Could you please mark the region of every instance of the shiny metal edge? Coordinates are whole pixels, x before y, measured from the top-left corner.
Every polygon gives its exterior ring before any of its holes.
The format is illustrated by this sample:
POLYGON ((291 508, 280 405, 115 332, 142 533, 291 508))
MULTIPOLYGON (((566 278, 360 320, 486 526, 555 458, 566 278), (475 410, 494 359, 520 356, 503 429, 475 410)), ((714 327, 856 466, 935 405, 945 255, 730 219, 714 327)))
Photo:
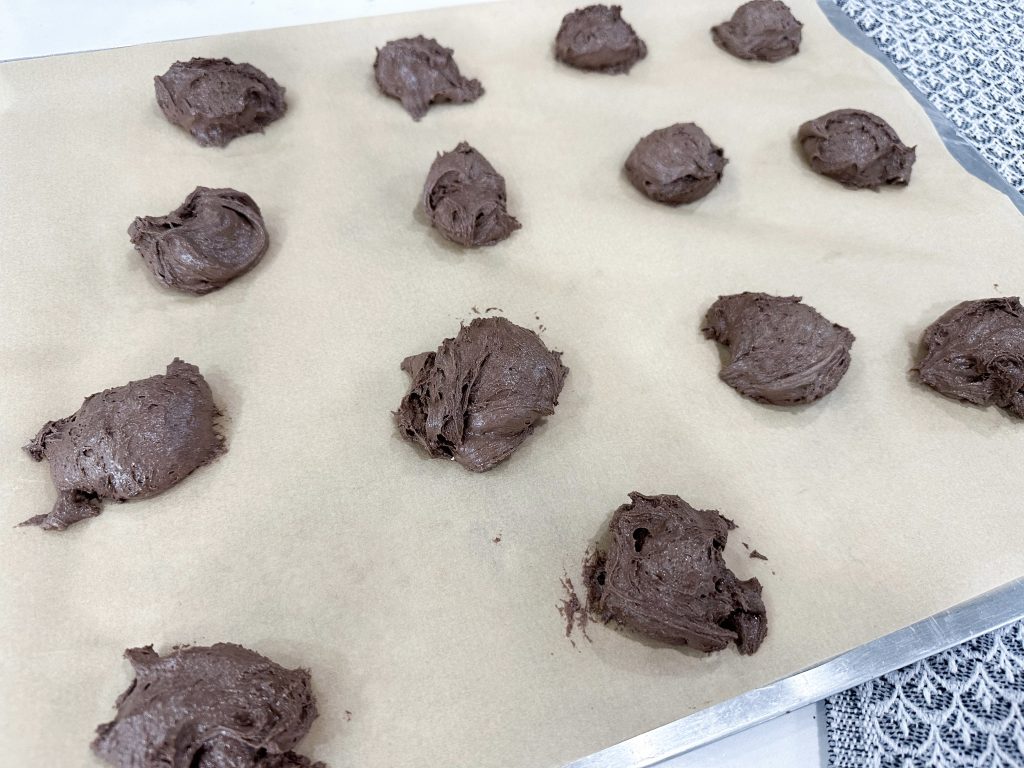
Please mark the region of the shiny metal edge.
POLYGON ((756 725, 915 662, 1024 618, 1024 576, 998 588, 926 619, 865 644, 806 670, 751 691, 568 764, 563 768, 647 768, 756 725))

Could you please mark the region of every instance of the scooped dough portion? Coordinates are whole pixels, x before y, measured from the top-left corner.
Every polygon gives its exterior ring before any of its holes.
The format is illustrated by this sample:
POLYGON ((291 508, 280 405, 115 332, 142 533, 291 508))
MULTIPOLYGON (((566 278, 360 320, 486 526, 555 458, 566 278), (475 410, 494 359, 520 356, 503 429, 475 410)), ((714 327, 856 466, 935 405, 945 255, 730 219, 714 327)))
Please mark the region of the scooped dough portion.
POLYGON ((906 146, 888 123, 877 115, 862 110, 840 109, 800 125, 798 137, 803 152, 813 170, 851 188, 867 188, 876 189, 884 185, 905 185, 909 183, 912 167, 916 159, 916 149, 906 146))
POLYGON ((575 10, 564 17, 555 39, 555 55, 557 60, 579 69, 614 74, 627 73, 635 63, 647 55, 647 47, 631 26, 621 17, 621 6, 608 6, 598 4, 575 10))
POLYGON ((522 225, 507 212, 505 178, 477 151, 463 140, 454 150, 438 155, 429 169, 423 192, 423 209, 433 226, 450 241, 468 247, 492 245, 506 238, 522 225))
POLYGON ((835 389, 851 364, 850 350, 855 338, 847 328, 832 323, 798 297, 782 297, 746 292, 719 298, 708 311, 702 331, 705 336, 729 347, 730 359, 720 370, 720 378, 743 395, 764 403, 775 405, 796 405, 814 402, 835 389))
POLYGON ((50 512, 28 519, 21 525, 37 525, 47 530, 62 530, 81 520, 99 515, 103 500, 124 501, 154 496, 177 484, 197 468, 215 459, 223 450, 223 441, 215 422, 219 415, 209 386, 197 367, 175 358, 164 373, 89 396, 74 415, 46 423, 25 449, 35 461, 47 460, 54 485, 60 495, 50 512))
POLYGON ((166 286, 197 295, 205 294, 218 289, 253 268, 267 252, 269 240, 260 209, 253 199, 246 194, 230 188, 216 189, 197 187, 178 208, 165 216, 147 216, 135 218, 128 231, 132 243, 156 278, 166 286))
POLYGON ((701 128, 693 123, 682 123, 654 131, 640 140, 629 155, 625 165, 627 176, 634 187, 652 200, 671 205, 690 203, 706 196, 720 181, 727 161, 721 148, 715 145, 701 128))
POLYGON ((318 713, 307 669, 285 669, 262 655, 238 645, 221 643, 208 647, 179 647, 161 658, 150 646, 126 650, 125 654, 137 676, 116 702, 117 714, 113 721, 99 726, 92 747, 95 754, 117 768, 326 768, 325 763, 313 762, 291 751, 308 732, 318 713))
POLYGON ((712 28, 713 41, 721 48, 740 59, 776 62, 798 53, 802 35, 802 23, 795 18, 787 5, 779 0, 752 0, 737 8, 730 20, 712 28))
POLYGON ((697 510, 675 495, 648 496, 632 491, 629 503, 616 509, 609 527, 611 540, 606 551, 596 553, 586 568, 589 611, 603 621, 613 620, 645 636, 667 643, 689 646, 704 652, 719 651, 734 641, 742 654, 755 653, 767 634, 766 609, 761 597, 762 587, 756 578, 740 581, 725 564, 723 554, 731 524, 715 510, 697 510))
POLYGON ((473 102, 483 94, 484 90, 479 81, 462 76, 453 57, 453 50, 443 47, 435 40, 420 35, 413 38, 404 38, 391 41, 378 51, 374 64, 375 79, 382 93, 400 101, 407 112, 417 121, 425 115, 432 104, 473 102))
POLYGON ((1024 418, 1024 310, 1018 297, 1002 297, 961 302, 946 312, 927 328, 922 339, 924 355, 915 370, 921 381, 945 396, 984 406, 993 405, 1000 407, 1019 418, 1024 418))
POLYGON ((259 69, 247 63, 236 64, 229 59, 192 58, 189 62, 176 61, 163 76, 154 77, 157 102, 167 119, 190 133, 201 146, 225 146, 239 136, 262 131, 267 125, 283 116, 286 110, 285 89, 259 69))
POLYGON ((400 366, 412 377, 411 388, 395 414, 398 428, 407 439, 420 445, 433 457, 453 459, 468 469, 478 472, 487 471, 510 456, 533 431, 539 421, 553 413, 568 370, 561 362, 561 352, 551 352, 535 333, 500 317, 476 319, 461 328, 456 337, 444 340, 436 352, 428 352, 405 359, 400 366))

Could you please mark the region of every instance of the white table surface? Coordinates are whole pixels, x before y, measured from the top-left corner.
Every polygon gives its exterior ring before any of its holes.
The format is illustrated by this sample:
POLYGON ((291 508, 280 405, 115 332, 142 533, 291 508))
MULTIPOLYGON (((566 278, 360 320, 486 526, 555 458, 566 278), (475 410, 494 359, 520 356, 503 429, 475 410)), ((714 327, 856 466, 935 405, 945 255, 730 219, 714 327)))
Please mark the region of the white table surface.
MULTIPOLYGON (((144 43, 361 17, 480 2, 476 0, 99 0, 83 3, 79 0, 0 0, 0 60, 103 49, 144 43)), ((664 768, 750 768, 820 768, 825 765, 823 707, 819 702, 660 765, 664 768)), ((570 0, 565 3, 567 12, 577 5, 570 0)), ((204 50, 201 55, 217 55, 204 50)))

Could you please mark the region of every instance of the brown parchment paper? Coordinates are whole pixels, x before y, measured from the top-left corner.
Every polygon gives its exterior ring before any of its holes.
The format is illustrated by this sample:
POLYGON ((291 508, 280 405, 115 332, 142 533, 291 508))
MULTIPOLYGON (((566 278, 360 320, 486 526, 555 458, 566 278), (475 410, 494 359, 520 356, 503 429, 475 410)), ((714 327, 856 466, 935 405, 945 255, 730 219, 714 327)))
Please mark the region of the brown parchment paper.
POLYGON ((1021 219, 1005 199, 957 166, 916 104, 882 67, 838 36, 810 0, 791 0, 806 40, 798 57, 773 66, 740 62, 714 47, 707 30, 735 5, 724 2, 631 4, 624 13, 648 43, 650 55, 626 77, 579 73, 553 61, 550 44, 567 4, 518 2, 162 44, 0 65, 0 367, 0 563, 0 756, 14 766, 94 766, 87 744, 131 675, 120 654, 128 646, 234 641, 312 671, 322 715, 300 750, 339 766, 555 766, 795 671, 997 586, 1023 573, 1019 421, 941 398, 908 378, 920 332, 956 301, 1022 291, 1021 219), (675 494, 736 519, 727 557, 738 574, 763 580, 771 633, 756 656, 697 655, 641 642, 600 625, 571 646, 558 612, 563 572, 577 578, 583 551, 631 490, 675 494), (45 421, 72 413, 87 394, 160 372, 175 355, 201 366, 228 418, 229 453, 157 499, 118 506, 60 535, 10 526, 49 508, 55 496, 47 471, 19 450, 45 421), (473 308, 499 307, 514 321, 537 329, 572 369, 556 415, 506 464, 482 476, 424 456, 397 436, 390 416, 408 385, 398 363, 454 334, 473 308), (747 401, 717 379, 720 351, 698 333, 703 313, 718 295, 746 290, 798 295, 857 335, 851 369, 835 393, 809 408, 782 411, 747 401), (167 213, 196 185, 237 187, 258 200, 271 232, 272 248, 258 269, 219 292, 199 299, 160 288, 131 248, 125 230, 135 215, 167 213), (221 55, 260 66, 289 89, 286 119, 223 150, 200 148, 160 116, 150 80, 176 59, 221 55), (508 179, 510 208, 524 228, 495 248, 466 252, 439 239, 415 209, 431 158, 464 138, 474 144, 508 179), (884 116, 919 153, 909 188, 850 192, 805 168, 792 140, 801 121, 839 107, 865 108, 884 116), (696 120, 730 158, 721 186, 697 205, 675 209, 648 202, 629 186, 620 167, 636 140, 656 127, 696 120), (463 71, 482 80, 487 95, 471 106, 436 108, 418 124, 377 92, 370 73, 375 45, 421 31, 454 48, 463 71), (767 554, 768 562, 748 560, 742 542, 767 554))

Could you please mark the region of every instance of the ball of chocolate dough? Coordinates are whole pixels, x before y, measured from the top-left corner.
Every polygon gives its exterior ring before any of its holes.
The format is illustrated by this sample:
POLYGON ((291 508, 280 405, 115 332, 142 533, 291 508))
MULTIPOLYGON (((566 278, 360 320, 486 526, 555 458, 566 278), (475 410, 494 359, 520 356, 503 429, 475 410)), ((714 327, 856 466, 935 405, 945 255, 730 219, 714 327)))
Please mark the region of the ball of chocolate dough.
POLYGON ((198 295, 217 290, 254 267, 268 250, 269 240, 260 209, 250 196, 233 189, 215 189, 197 187, 177 209, 165 216, 137 217, 128 229, 130 240, 156 278, 166 286, 198 295))
POLYGON ((1020 418, 1024 418, 1024 310, 1018 297, 1001 297, 961 302, 946 312, 927 328, 922 338, 923 356, 915 371, 920 380, 944 396, 983 406, 995 405, 1020 418))
POLYGON ((175 358, 164 373, 88 396, 75 414, 44 425, 25 449, 35 461, 48 460, 51 477, 60 496, 50 512, 27 520, 21 525, 37 525, 47 530, 62 530, 81 520, 100 514, 102 501, 124 501, 154 496, 177 484, 197 468, 215 459, 223 450, 223 440, 215 422, 219 415, 209 386, 197 367, 175 358))
POLYGON ((405 110, 417 121, 425 115, 432 104, 449 102, 458 104, 472 102, 483 94, 484 90, 479 81, 462 76, 453 58, 453 51, 440 45, 437 41, 420 36, 412 38, 404 38, 388 42, 382 49, 378 49, 374 65, 375 79, 382 93, 400 101, 405 110))
POLYGON ((632 491, 629 503, 617 508, 610 523, 610 545, 589 559, 584 577, 588 587, 588 610, 602 621, 612 620, 642 635, 666 643, 688 646, 703 652, 719 651, 734 642, 743 655, 756 652, 767 635, 766 609, 761 596, 762 588, 757 579, 739 580, 726 565, 723 554, 732 523, 713 510, 697 510, 676 495, 648 496, 632 491))
POLYGON ((862 110, 840 109, 800 125, 798 137, 802 150, 813 170, 834 179, 847 187, 876 189, 884 185, 905 185, 909 183, 912 167, 916 157, 915 148, 905 146, 894 130, 886 121, 874 114, 862 110))
POLYGON ((125 653, 137 677, 116 702, 117 712, 114 720, 99 726, 91 749, 99 757, 117 768, 327 768, 323 762, 315 763, 291 751, 308 732, 318 713, 308 670, 286 669, 265 657, 240 645, 219 643, 209 647, 179 647, 162 657, 150 646, 128 649, 125 653))
POLYGON ((730 359, 721 369, 719 377, 742 395, 763 403, 785 406, 811 403, 833 391, 848 369, 851 361, 850 350, 855 338, 847 328, 831 323, 812 307, 802 303, 800 297, 782 297, 747 292, 719 298, 708 310, 702 332, 708 338, 729 347, 730 359))
POLYGON ((719 183, 726 163, 722 149, 714 144, 701 128, 692 123, 681 123, 654 131, 639 141, 626 160, 625 169, 630 182, 641 192, 651 199, 661 203, 676 205, 693 202, 705 196, 719 183))
POLYGON ((563 19, 555 39, 555 56, 557 60, 581 70, 596 71, 611 74, 627 73, 635 63, 644 58, 647 53, 646 45, 627 22, 621 18, 621 6, 591 5, 567 14, 563 19))
POLYGON ((264 127, 283 116, 286 110, 285 89, 260 70, 247 63, 235 64, 229 59, 192 58, 189 62, 176 61, 164 75, 154 77, 157 102, 169 121, 189 132, 201 146, 225 146, 235 138, 246 134, 263 131, 264 127))
POLYGON ((492 245, 506 238, 522 225, 506 210, 506 190, 504 177, 497 172, 484 156, 465 142, 461 142, 454 150, 438 155, 429 169, 423 192, 423 210, 433 226, 452 242, 469 247, 492 245))
POLYGON ((778 0, 752 0, 737 8, 730 20, 713 27, 711 31, 714 42, 722 49, 741 59, 776 62, 798 53, 802 35, 802 23, 795 18, 788 6, 778 0))
POLYGON ((410 391, 403 399, 395 416, 399 430, 407 439, 422 446, 431 457, 452 459, 471 471, 484 472, 508 458, 525 440, 543 418, 553 413, 568 370, 561 362, 561 353, 550 351, 535 333, 500 317, 476 319, 461 328, 456 337, 444 340, 436 352, 427 352, 404 359, 401 366, 412 378, 410 391))

